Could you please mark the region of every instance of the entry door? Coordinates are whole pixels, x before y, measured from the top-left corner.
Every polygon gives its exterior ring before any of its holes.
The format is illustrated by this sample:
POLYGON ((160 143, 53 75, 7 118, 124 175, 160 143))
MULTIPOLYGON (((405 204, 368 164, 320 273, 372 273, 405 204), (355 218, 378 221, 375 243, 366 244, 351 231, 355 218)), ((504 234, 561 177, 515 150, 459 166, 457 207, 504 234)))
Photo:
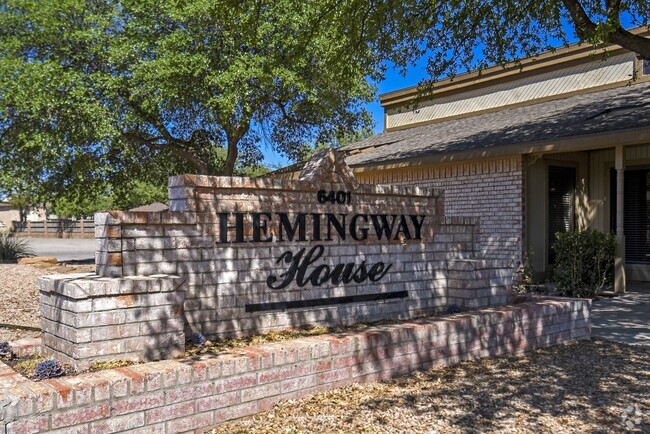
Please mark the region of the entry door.
POLYGON ((547 230, 548 254, 548 264, 555 264, 555 252, 552 248, 556 238, 555 235, 558 232, 564 233, 565 232, 574 231, 575 217, 574 205, 575 201, 576 169, 572 167, 554 166, 549 166, 548 171, 548 214, 547 218, 548 224, 547 230))
MULTIPOLYGON (((626 169, 624 176, 624 224, 625 246, 625 261, 629 264, 650 264, 650 168, 632 170, 626 169)), ((616 224, 615 218, 616 214, 616 175, 613 169, 610 176, 611 184, 610 229, 615 232, 616 224)))

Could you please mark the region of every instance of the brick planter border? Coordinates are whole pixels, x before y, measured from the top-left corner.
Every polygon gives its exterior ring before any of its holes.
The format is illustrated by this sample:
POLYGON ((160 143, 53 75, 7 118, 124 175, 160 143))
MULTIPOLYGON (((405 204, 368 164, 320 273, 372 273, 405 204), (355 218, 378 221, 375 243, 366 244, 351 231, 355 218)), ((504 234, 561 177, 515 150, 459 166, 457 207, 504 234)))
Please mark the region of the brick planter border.
POLYGON ((4 364, 0 364, 0 433, 75 432, 109 433, 114 432, 133 432, 170 433, 205 430, 222 422, 267 410, 280 400, 296 398, 358 382, 366 382, 392 378, 415 370, 447 365, 470 359, 527 351, 573 339, 589 339, 591 335, 591 301, 556 298, 534 298, 523 303, 442 317, 431 318, 371 328, 363 332, 311 337, 234 350, 228 354, 185 360, 169 360, 38 382, 29 381, 4 364))

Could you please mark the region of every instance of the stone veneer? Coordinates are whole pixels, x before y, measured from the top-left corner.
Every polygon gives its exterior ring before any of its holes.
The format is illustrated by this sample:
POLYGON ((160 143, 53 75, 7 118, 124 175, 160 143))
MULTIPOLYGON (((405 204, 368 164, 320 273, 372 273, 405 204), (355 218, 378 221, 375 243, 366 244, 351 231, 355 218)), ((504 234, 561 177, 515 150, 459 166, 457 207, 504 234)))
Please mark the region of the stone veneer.
MULTIPOLYGON (((548 299, 533 297, 528 302, 443 317, 422 319, 404 323, 370 328, 364 332, 312 337, 232 350, 227 354, 184 360, 170 360, 38 382, 30 381, 0 362, 0 434, 40 433, 155 433, 202 432, 217 424, 268 409, 280 400, 296 398, 350 384, 387 379, 419 369, 426 369, 481 357, 520 352, 551 345, 570 339, 590 339, 590 300, 548 299)), ((28 349, 16 348, 18 352, 34 352, 33 342, 27 342, 28 349)))

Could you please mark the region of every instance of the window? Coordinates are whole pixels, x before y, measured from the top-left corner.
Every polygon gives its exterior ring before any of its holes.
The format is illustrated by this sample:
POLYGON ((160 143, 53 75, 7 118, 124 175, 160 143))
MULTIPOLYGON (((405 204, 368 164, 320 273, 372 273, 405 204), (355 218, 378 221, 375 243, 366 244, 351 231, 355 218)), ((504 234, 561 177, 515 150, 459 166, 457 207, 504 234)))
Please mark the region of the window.
MULTIPOLYGON (((650 264, 650 168, 626 170, 624 181, 624 219, 625 253, 626 263, 650 264)), ((612 169, 610 186, 612 200, 610 204, 610 225, 611 231, 615 231, 616 225, 616 172, 612 169)))
POLYGON ((549 166, 548 171, 548 231, 547 235, 548 245, 548 264, 555 264, 555 251, 551 248, 556 239, 555 234, 558 232, 568 232, 574 230, 575 222, 575 214, 574 210, 576 169, 572 167, 553 166, 549 166))

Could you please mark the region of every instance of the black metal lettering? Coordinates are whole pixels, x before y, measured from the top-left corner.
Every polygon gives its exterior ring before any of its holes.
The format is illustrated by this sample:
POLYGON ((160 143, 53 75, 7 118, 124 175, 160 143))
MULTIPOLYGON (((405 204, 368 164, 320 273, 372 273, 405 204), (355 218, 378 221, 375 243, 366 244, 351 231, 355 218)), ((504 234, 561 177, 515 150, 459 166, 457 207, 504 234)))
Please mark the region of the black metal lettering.
POLYGON ((219 239, 221 243, 227 243, 228 241, 228 236, 227 238, 228 232, 228 217, 229 213, 219 213, 219 223, 220 221, 219 230, 219 234, 220 238, 219 239))
POLYGON ((358 283, 361 283, 367 279, 368 277, 365 261, 362 261, 360 265, 354 273, 353 276, 354 281, 358 283))
POLYGON ((317 241, 321 241, 321 214, 319 213, 312 213, 312 226, 313 224, 312 230, 313 228, 312 235, 312 240, 317 241))
POLYGON ((368 279, 373 282, 381 280, 391 268, 392 264, 387 265, 382 262, 377 263, 368 268, 364 260, 358 265, 354 263, 338 264, 333 267, 327 264, 320 264, 310 271, 309 267, 322 257, 325 249, 323 245, 316 245, 306 252, 306 248, 300 249, 295 255, 290 251, 286 251, 276 260, 276 264, 284 263, 289 264, 289 268, 278 277, 272 274, 266 280, 267 286, 273 289, 281 289, 287 287, 295 280, 298 287, 303 287, 309 283, 315 287, 321 286, 328 281, 335 285, 342 283, 347 284, 351 282, 362 283, 368 279))
POLYGON ((406 218, 402 215, 400 218, 400 222, 398 225, 397 231, 396 231, 394 239, 396 240, 400 239, 400 233, 402 233, 404 237, 404 239, 410 240, 411 238, 410 230, 409 229, 406 218))
POLYGON ((305 214, 301 213, 296 214, 293 226, 292 226, 286 213, 279 213, 280 221, 279 227, 278 236, 279 241, 284 241, 283 232, 286 232, 288 241, 293 241, 296 231, 298 231, 298 237, 297 241, 306 241, 305 214))
POLYGON ((219 238, 221 243, 228 243, 228 230, 234 227, 235 231, 235 240, 229 242, 243 242, 244 240, 243 234, 244 218, 244 213, 233 213, 235 217, 235 226, 228 226, 228 217, 231 213, 219 213, 219 222, 220 231, 219 238))
POLYGON ((366 224, 368 221, 368 217, 369 216, 365 215, 358 214, 353 216, 351 220, 349 230, 350 228, 350 234, 354 240, 361 241, 366 240, 368 236, 369 228, 365 227, 357 228, 358 223, 357 220, 361 218, 366 224), (358 231, 360 234, 359 236, 358 231))
POLYGON ((330 277, 330 268, 327 264, 322 264, 315 268, 313 272, 310 275, 309 280, 313 286, 320 286, 327 281, 330 277), (324 273, 322 277, 320 278, 321 273, 324 273))
POLYGON ((334 284, 338 284, 341 283, 342 279, 342 273, 346 264, 337 264, 332 270, 330 273, 331 282, 334 284))
POLYGON ((368 272, 368 277, 371 281, 376 282, 382 279, 385 275, 391 268, 393 264, 389 264, 386 266, 382 261, 373 265, 368 272))
POLYGON ((327 236, 326 241, 333 241, 332 234, 332 225, 338 234, 339 238, 342 240, 346 240, 346 232, 345 228, 346 224, 346 218, 347 214, 339 214, 341 218, 340 222, 335 216, 335 214, 326 214, 327 220, 327 236))
POLYGON ((305 257, 300 263, 297 270, 296 279, 298 286, 301 287, 305 286, 309 281, 309 277, 305 278, 308 266, 312 264, 316 261, 323 255, 324 251, 324 247, 321 245, 316 245, 309 250, 305 257))
POLYGON ((418 240, 422 239, 421 236, 421 231, 422 227, 425 217, 424 215, 411 215, 409 216, 413 224, 415 231, 414 239, 418 240), (420 218, 420 220, 417 219, 420 218))
POLYGON ((251 213, 253 226, 253 242, 271 242, 273 239, 273 235, 268 236, 268 222, 272 219, 271 213, 251 213), (265 217, 269 220, 261 220, 261 216, 265 217), (264 234, 265 238, 261 238, 262 234, 264 234))
POLYGON ((305 248, 301 248, 295 256, 291 251, 284 252, 276 261, 277 264, 281 263, 283 260, 287 263, 291 264, 288 270, 281 274, 279 278, 285 278, 277 285, 273 285, 279 279, 274 275, 270 275, 266 281, 267 286, 273 289, 282 289, 288 286, 293 281, 298 269, 298 265, 305 251, 305 248))
POLYGON ((389 224, 387 215, 380 215, 374 214, 370 216, 374 228, 378 238, 380 240, 382 239, 382 235, 386 237, 387 240, 390 240, 391 238, 397 216, 392 214, 392 220, 389 224))

